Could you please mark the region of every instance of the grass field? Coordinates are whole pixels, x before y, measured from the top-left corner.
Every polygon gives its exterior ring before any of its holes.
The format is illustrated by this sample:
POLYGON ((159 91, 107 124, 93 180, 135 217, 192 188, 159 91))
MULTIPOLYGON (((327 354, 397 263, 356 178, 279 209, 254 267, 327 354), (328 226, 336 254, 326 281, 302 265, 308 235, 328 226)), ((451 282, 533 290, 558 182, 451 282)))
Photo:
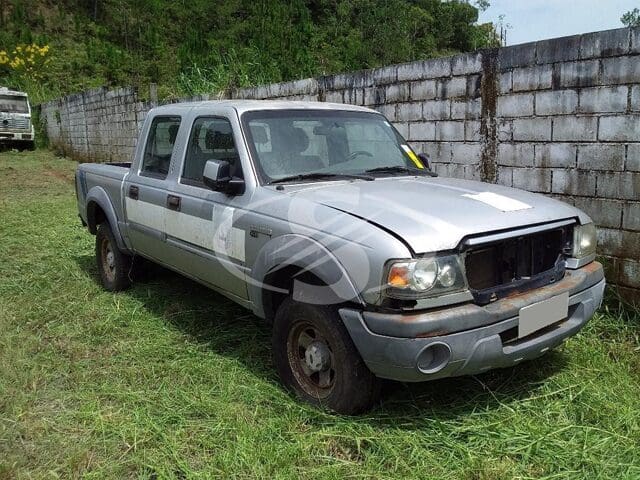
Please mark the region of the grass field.
POLYGON ((178 275, 158 268, 124 294, 102 292, 97 280, 92 237, 81 227, 77 217, 72 181, 75 164, 44 151, 0 154, 0 479, 43 478, 400 478, 501 479, 524 478, 640 479, 640 314, 603 309, 580 334, 540 360, 480 376, 413 385, 388 383, 381 405, 364 417, 350 418, 331 415, 300 404, 279 386, 270 358, 270 332, 259 320, 220 296, 178 275))

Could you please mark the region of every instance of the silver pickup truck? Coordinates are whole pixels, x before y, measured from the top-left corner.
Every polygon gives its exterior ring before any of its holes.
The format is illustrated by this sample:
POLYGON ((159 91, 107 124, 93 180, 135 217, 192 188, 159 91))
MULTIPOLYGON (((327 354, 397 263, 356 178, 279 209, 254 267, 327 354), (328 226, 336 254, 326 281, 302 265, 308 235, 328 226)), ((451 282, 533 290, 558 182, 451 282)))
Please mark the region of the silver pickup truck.
POLYGON ((381 378, 411 382, 478 373, 539 357, 581 329, 600 305, 605 284, 602 266, 595 261, 596 229, 586 213, 551 198, 501 186, 435 176, 426 157, 414 151, 382 114, 357 106, 307 102, 221 101, 166 105, 148 112, 132 164, 81 164, 76 173, 78 208, 82 221, 96 237, 97 264, 104 287, 114 292, 130 286, 132 258, 139 256, 158 263, 210 287, 273 324, 273 361, 284 384, 305 400, 348 415, 364 411, 376 402, 381 378))

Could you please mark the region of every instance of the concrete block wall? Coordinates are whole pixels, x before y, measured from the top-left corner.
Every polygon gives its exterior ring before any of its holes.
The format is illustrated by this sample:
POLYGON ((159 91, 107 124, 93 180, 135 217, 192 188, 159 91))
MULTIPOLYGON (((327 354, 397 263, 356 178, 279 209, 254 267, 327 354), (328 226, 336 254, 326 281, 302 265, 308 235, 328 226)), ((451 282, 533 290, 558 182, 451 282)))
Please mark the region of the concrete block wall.
MULTIPOLYGON (((217 94, 215 98, 304 100, 365 105, 382 112, 418 151, 430 154, 433 167, 440 175, 498 183, 549 195, 573 204, 590 214, 599 227, 599 250, 607 264, 608 279, 627 298, 640 302, 640 28, 604 31, 355 72, 255 87, 217 94)), ((139 101, 134 89, 97 89, 43 104, 42 113, 51 142, 77 158, 92 161, 125 161, 131 158, 140 126, 152 104, 139 101)), ((205 95, 186 101, 209 99, 205 95)))

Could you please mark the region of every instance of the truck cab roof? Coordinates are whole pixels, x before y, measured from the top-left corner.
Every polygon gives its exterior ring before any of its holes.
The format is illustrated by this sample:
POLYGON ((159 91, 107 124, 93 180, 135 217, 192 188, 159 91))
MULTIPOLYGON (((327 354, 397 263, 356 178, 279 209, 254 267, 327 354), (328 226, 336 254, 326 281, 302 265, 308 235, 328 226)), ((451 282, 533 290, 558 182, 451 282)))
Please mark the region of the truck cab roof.
POLYGON ((295 109, 328 110, 355 111, 373 113, 380 113, 368 108, 354 105, 311 101, 266 100, 224 100, 193 102, 184 102, 164 105, 154 108, 154 112, 167 114, 178 111, 195 109, 204 110, 220 107, 227 107, 235 109, 240 114, 247 111, 270 110, 285 110, 295 109))

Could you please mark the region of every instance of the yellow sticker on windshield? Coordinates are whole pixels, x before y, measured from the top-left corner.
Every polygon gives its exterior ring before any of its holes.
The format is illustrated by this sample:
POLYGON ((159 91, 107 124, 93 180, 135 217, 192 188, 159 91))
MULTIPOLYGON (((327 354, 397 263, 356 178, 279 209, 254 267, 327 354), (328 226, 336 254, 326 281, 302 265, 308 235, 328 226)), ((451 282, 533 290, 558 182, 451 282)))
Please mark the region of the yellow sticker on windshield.
POLYGON ((419 169, 424 169, 423 165, 417 156, 413 151, 408 145, 403 145, 401 146, 407 155, 419 169))

